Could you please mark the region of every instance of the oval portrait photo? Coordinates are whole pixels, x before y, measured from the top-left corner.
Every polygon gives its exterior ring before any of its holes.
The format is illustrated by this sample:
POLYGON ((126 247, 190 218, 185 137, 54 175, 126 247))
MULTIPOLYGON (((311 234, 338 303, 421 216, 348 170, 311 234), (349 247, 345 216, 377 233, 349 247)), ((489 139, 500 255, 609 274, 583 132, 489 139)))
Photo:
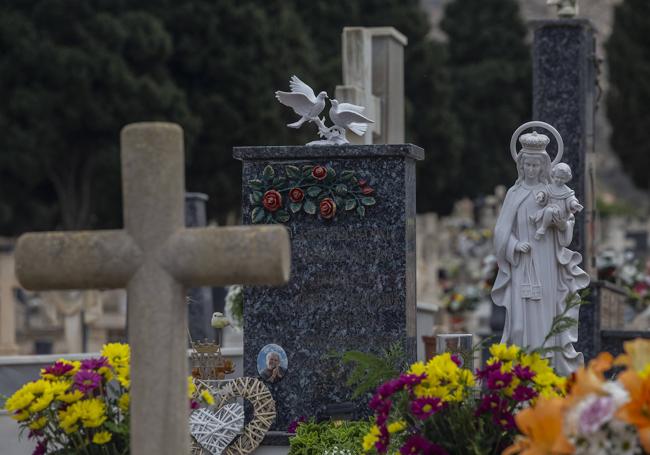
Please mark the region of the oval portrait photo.
POLYGON ((279 382, 286 374, 288 367, 288 361, 287 356, 283 348, 276 344, 268 344, 261 349, 257 358, 257 364, 258 372, 262 380, 271 383, 279 382))

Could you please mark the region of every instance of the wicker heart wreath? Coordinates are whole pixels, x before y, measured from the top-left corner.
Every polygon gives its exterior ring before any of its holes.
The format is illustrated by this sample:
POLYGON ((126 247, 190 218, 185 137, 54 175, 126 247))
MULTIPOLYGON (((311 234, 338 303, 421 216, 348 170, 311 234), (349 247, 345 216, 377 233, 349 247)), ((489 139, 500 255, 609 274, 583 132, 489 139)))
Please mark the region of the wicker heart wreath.
MULTIPOLYGON (((242 434, 228 445, 222 453, 226 455, 245 455, 251 453, 259 446, 273 422, 276 414, 275 403, 271 394, 266 385, 258 379, 249 377, 242 377, 229 381, 218 389, 210 385, 211 381, 195 379, 198 393, 207 388, 215 397, 215 408, 220 409, 236 398, 242 398, 248 401, 252 405, 254 413, 252 420, 245 426, 242 434)), ((192 440, 192 455, 205 455, 206 451, 193 435, 192 440)))
POLYGON ((231 403, 222 407, 216 411, 202 408, 196 410, 190 414, 190 432, 192 436, 202 447, 213 455, 221 455, 227 446, 236 438, 244 423, 244 411, 243 406, 238 403, 231 403))

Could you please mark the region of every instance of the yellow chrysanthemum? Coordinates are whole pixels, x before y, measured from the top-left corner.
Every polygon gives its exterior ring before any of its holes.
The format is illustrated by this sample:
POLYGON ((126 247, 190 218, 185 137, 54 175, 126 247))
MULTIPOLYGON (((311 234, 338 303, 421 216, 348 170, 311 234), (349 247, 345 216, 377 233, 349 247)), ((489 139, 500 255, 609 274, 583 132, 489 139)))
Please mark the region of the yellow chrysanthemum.
POLYGON ((379 439, 380 433, 379 429, 377 425, 373 425, 368 433, 364 436, 362 444, 364 451, 368 452, 373 449, 375 444, 379 439))
POLYGON ((92 399, 82 400, 74 403, 65 410, 59 412, 59 419, 61 423, 61 427, 68 433, 72 432, 71 429, 75 427, 80 422, 86 428, 95 428, 101 425, 107 418, 105 412, 106 408, 105 403, 100 399, 94 398, 92 399))
POLYGON ((22 410, 11 415, 11 418, 19 422, 22 422, 30 418, 30 413, 26 410, 22 410))
POLYGON ((490 347, 489 351, 491 355, 499 360, 504 362, 508 362, 512 361, 516 359, 520 351, 519 347, 515 345, 508 346, 502 342, 498 344, 494 344, 490 347))
POLYGON ((32 392, 27 389, 27 384, 18 390, 6 401, 5 405, 5 409, 10 412, 20 410, 28 407, 36 397, 32 392))
POLYGON ((102 356, 107 358, 111 366, 115 368, 120 367, 128 366, 130 361, 130 348, 128 344, 120 343, 110 343, 103 346, 101 353, 102 356))
POLYGON ((32 430, 39 430, 45 427, 47 423, 47 417, 43 416, 29 423, 28 427, 32 430))
POLYGON ((26 390, 34 395, 36 397, 29 406, 29 412, 34 413, 42 411, 50 405, 54 398, 51 382, 40 378, 39 380, 26 384, 26 390))
POLYGON ((126 366, 118 367, 114 368, 117 375, 117 379, 121 386, 126 389, 130 389, 130 368, 127 364, 126 366))
POLYGON ((129 410, 130 401, 130 397, 129 393, 124 393, 118 400, 118 405, 121 411, 125 413, 127 413, 129 410))
POLYGON ((392 434, 404 430, 407 426, 405 421, 401 421, 390 423, 387 427, 388 432, 392 434))
POLYGON ((201 393, 201 397, 205 403, 209 405, 213 405, 215 401, 213 396, 212 395, 209 391, 204 389, 201 393))
POLYGON ((412 364, 408 372, 410 374, 420 375, 424 374, 426 370, 425 366, 423 362, 417 362, 413 364, 412 364))
POLYGON ((195 394, 197 389, 193 379, 190 375, 187 379, 188 383, 188 398, 192 398, 195 394))
POLYGON ((412 366, 409 372, 416 374, 425 374, 425 378, 413 389, 417 397, 437 397, 447 402, 458 401, 462 401, 469 387, 473 386, 475 382, 472 372, 466 369, 460 368, 453 360, 450 353, 444 353, 433 358, 425 365, 418 362, 412 366))
POLYGON ((72 385, 72 383, 68 381, 64 380, 60 380, 56 381, 51 381, 50 383, 52 392, 55 398, 57 398, 62 395, 65 394, 72 385))
POLYGON ((58 400, 63 402, 69 404, 79 401, 80 399, 84 397, 84 395, 81 391, 74 389, 76 390, 73 390, 58 396, 57 398, 58 400))
POLYGON ((108 443, 111 439, 112 438, 112 434, 110 432, 106 431, 96 433, 93 437, 92 441, 95 445, 96 444, 100 445, 108 443))

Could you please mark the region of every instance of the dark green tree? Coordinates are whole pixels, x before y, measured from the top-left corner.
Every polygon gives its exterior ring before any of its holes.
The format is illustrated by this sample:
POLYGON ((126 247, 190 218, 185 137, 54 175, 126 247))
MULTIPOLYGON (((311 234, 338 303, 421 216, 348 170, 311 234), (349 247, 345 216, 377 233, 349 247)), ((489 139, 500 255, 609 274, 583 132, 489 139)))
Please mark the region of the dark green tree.
POLYGON ((470 197, 482 194, 491 194, 495 185, 509 182, 517 175, 508 151, 508 145, 512 132, 522 123, 530 119, 531 111, 531 63, 529 49, 525 41, 526 28, 522 20, 517 0, 454 0, 446 6, 441 26, 448 38, 448 61, 452 85, 452 95, 451 108, 461 127, 463 142, 462 147, 463 179, 459 181, 462 186, 457 191, 470 197))
POLYGON ((152 15, 135 11, 124 11, 116 3, 88 0, 47 0, 16 3, 14 8, 5 5, 0 12, 0 148, 0 188, 3 204, 0 210, 0 230, 8 234, 34 229, 106 227, 120 224, 119 131, 128 122, 158 119, 178 122, 190 132, 197 129, 197 120, 190 114, 185 97, 167 73, 166 64, 172 53, 172 40, 160 21, 152 15))
POLYGON ((648 34, 650 27, 650 2, 643 0, 625 0, 615 8, 612 32, 606 46, 610 88, 606 99, 608 117, 612 125, 611 145, 621 159, 623 167, 632 178, 636 185, 650 191, 650 41, 648 34))

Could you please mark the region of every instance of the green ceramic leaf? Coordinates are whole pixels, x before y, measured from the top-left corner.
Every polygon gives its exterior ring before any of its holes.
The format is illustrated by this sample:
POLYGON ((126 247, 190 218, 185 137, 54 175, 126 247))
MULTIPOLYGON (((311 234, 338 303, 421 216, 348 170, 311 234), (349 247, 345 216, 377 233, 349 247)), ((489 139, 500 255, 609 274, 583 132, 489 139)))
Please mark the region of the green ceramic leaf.
POLYGON ((321 192, 321 188, 317 186, 312 186, 307 189, 307 194, 312 197, 314 197, 318 196, 321 192))
POLYGON ((278 210, 275 215, 275 219, 280 222, 283 223, 289 221, 290 217, 289 213, 285 210, 278 210))
POLYGON ((271 179, 275 176, 275 172, 273 168, 269 165, 267 165, 264 169, 263 171, 263 175, 265 178, 270 180, 271 179))
POLYGON ((257 207, 253 209, 251 216, 252 223, 256 224, 262 222, 264 218, 265 214, 264 210, 260 207, 257 207))
POLYGON ((348 190, 347 186, 343 184, 337 184, 334 188, 336 193, 342 196, 346 194, 347 194, 348 190))
POLYGON ((376 200, 372 197, 364 197, 361 199, 361 203, 366 206, 371 206, 375 204, 376 202, 376 200))
POLYGON ((336 196, 335 195, 333 199, 337 207, 339 207, 343 205, 343 200, 340 198, 336 196))
POLYGON ((261 202, 263 195, 263 193, 258 191, 253 191, 250 195, 250 200, 252 204, 258 204, 261 202))
POLYGON ((355 208, 357 204, 355 199, 347 199, 345 202, 345 210, 347 211, 351 210, 355 208))
POLYGON ((302 167, 302 173, 304 177, 310 177, 313 167, 314 166, 308 165, 302 167))
POLYGON ((346 170, 342 172, 341 177, 342 180, 351 180, 354 176, 354 171, 346 170))
POLYGON ((357 214, 364 218, 365 215, 365 207, 361 205, 359 205, 356 210, 357 214))
POLYGON ((313 215, 316 213, 316 205, 313 201, 308 199, 304 202, 303 209, 306 213, 313 215))
POLYGON ((293 179, 297 179, 301 177, 301 172, 299 168, 295 166, 289 165, 285 167, 285 171, 288 178, 293 179))
POLYGON ((263 186, 263 182, 260 180, 256 179, 254 180, 250 180, 249 182, 249 186, 254 190, 262 190, 264 185, 263 186))
POLYGON ((327 178, 332 179, 336 176, 336 173, 332 167, 328 166, 326 166, 327 172, 327 178))
POLYGON ((281 180, 281 178, 277 176, 275 177, 274 177, 272 181, 272 185, 276 187, 280 184, 281 180))
POLYGON ((300 211, 302 207, 302 202, 298 203, 293 203, 293 202, 289 204, 290 210, 294 213, 296 213, 300 211))

